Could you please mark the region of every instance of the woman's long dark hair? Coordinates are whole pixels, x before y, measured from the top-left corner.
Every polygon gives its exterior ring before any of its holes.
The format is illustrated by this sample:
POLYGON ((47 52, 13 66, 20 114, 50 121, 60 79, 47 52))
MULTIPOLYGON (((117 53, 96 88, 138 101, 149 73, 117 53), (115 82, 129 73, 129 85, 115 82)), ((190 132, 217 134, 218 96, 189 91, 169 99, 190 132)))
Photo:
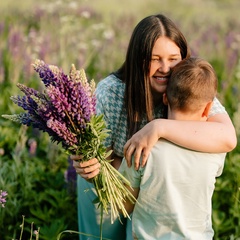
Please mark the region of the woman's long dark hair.
POLYGON ((125 90, 124 103, 127 110, 128 137, 131 137, 135 132, 139 130, 139 125, 145 115, 148 121, 153 120, 153 102, 149 77, 150 66, 152 54, 152 50, 157 39, 161 36, 165 36, 172 40, 180 49, 182 59, 186 58, 190 56, 190 50, 184 36, 173 22, 168 18, 163 15, 159 14, 157 15, 152 15, 145 18, 138 23, 133 32, 129 44, 125 61, 123 64, 114 74, 122 80, 126 84, 125 90))

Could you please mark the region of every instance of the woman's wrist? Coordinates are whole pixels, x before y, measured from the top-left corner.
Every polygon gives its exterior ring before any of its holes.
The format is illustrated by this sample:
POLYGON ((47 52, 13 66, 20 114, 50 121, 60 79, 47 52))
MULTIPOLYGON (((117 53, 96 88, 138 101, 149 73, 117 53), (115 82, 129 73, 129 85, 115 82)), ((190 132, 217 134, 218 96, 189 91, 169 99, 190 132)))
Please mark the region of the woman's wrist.
POLYGON ((157 137, 158 139, 166 137, 165 136, 165 128, 166 122, 165 120, 167 119, 156 119, 154 120, 153 121, 153 126, 152 126, 154 130, 154 131, 157 135, 157 137))

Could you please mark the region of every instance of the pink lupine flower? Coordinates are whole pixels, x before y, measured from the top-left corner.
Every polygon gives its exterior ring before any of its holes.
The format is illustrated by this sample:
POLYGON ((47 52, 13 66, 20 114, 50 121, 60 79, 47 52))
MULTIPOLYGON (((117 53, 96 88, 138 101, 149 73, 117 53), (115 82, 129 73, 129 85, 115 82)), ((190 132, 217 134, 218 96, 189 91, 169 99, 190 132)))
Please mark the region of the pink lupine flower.
POLYGON ((0 190, 0 205, 3 207, 5 207, 6 200, 6 196, 9 194, 5 191, 0 190))

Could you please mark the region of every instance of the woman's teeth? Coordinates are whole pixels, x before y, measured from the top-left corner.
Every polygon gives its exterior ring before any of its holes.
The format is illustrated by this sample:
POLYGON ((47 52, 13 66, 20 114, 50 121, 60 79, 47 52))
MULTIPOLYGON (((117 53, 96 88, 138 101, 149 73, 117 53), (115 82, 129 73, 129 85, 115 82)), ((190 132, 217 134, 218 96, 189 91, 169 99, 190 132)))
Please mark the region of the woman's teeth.
POLYGON ((162 81, 167 79, 164 77, 156 77, 157 80, 162 81))

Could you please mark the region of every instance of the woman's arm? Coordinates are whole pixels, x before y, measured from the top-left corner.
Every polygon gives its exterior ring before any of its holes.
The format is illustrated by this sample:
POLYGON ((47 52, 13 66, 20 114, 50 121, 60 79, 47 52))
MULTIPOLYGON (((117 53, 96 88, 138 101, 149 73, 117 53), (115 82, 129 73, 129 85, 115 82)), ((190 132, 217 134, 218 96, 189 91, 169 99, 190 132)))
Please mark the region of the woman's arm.
POLYGON ((214 153, 228 152, 234 149, 237 143, 236 133, 233 125, 228 115, 223 113, 224 114, 217 114, 209 118, 206 122, 196 121, 183 121, 164 119, 156 119, 149 123, 128 140, 124 147, 124 154, 128 164, 128 166, 131 166, 131 158, 134 153, 134 159, 135 169, 138 169, 140 156, 142 156, 142 161, 141 165, 144 166, 147 160, 149 154, 153 146, 158 140, 160 138, 164 138, 176 144, 186 148, 198 151, 214 153))

